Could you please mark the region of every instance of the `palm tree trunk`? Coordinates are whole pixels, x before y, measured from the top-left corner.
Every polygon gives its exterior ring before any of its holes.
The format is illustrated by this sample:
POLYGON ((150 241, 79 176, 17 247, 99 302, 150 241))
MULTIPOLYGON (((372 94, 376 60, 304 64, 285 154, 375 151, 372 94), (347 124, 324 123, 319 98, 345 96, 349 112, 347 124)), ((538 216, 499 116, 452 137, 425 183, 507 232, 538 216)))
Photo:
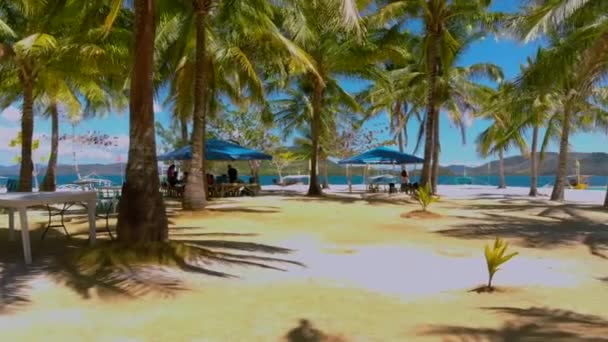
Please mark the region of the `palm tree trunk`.
POLYGON ((322 191, 318 181, 317 174, 319 154, 320 153, 319 144, 321 125, 321 104, 324 85, 314 76, 313 87, 314 87, 312 96, 313 118, 312 116, 311 129, 312 147, 309 187, 307 195, 310 196, 317 196, 322 195, 322 191))
POLYGON ((505 173, 504 166, 504 153, 502 149, 498 151, 499 161, 499 184, 498 188, 501 189, 505 189, 506 187, 505 173))
POLYGON ((134 7, 135 18, 134 23, 134 59, 130 90, 130 114, 129 151, 126 169, 126 177, 118 210, 117 235, 120 242, 129 244, 145 242, 164 241, 168 240, 168 223, 163 200, 159 191, 160 185, 156 152, 153 100, 154 90, 153 86, 155 22, 155 0, 134 0, 134 7))
POLYGON ((425 126, 425 138, 424 159, 423 166, 421 172, 421 178, 420 182, 423 187, 430 182, 431 178, 432 170, 432 164, 434 148, 434 137, 433 133, 434 121, 434 108, 427 108, 427 112, 425 126))
POLYGON ((404 154, 408 143, 407 124, 407 120, 408 106, 407 102, 404 102, 403 105, 401 115, 401 120, 400 127, 401 125, 400 134, 402 141, 402 148, 404 154))
MULTIPOLYGON (((405 153, 404 132, 401 126, 402 124, 402 117, 403 113, 401 111, 401 106, 398 101, 395 105, 394 113, 393 117, 395 121, 393 125, 392 129, 395 129, 397 133, 398 147, 400 153, 405 153)), ((400 166, 401 170, 405 170, 405 165, 403 164, 400 166)))
POLYGON ((57 105, 54 101, 50 105, 49 109, 51 116, 52 125, 51 142, 51 151, 46 171, 41 187, 42 191, 56 191, 56 169, 58 154, 59 126, 59 115, 57 105))
POLYGON ((181 140, 183 146, 187 146, 189 144, 188 125, 187 127, 188 122, 187 118, 183 117, 180 117, 181 140))
POLYGON ((328 189, 330 188, 328 180, 328 161, 326 156, 323 156, 323 160, 322 164, 323 170, 323 183, 322 185, 323 189, 328 189))
POLYGON ((534 197, 538 195, 537 185, 538 181, 538 162, 537 149, 539 132, 539 128, 536 124, 533 128, 533 132, 531 150, 530 158, 531 160, 531 185, 530 189, 529 196, 534 197))
POLYGON ((207 75, 206 36, 206 21, 211 0, 195 0, 194 4, 196 11, 196 57, 194 95, 194 105, 192 139, 192 156, 188 178, 183 197, 182 205, 184 210, 200 210, 205 208, 207 202, 206 198, 204 168, 206 115, 207 97, 208 94, 205 83, 207 75))
POLYGON ((439 111, 434 114, 436 115, 433 123, 434 127, 433 129, 434 141, 433 161, 431 178, 432 192, 433 194, 437 194, 437 188, 439 172, 439 158, 441 149, 439 137, 439 111))
POLYGON ((433 133, 436 117, 437 108, 436 101, 438 69, 439 67, 438 52, 438 46, 439 40, 436 34, 431 34, 430 39, 428 57, 427 61, 429 73, 429 85, 427 93, 427 104, 425 130, 425 140, 424 161, 421 176, 421 185, 425 186, 432 180, 433 154, 436 149, 435 145, 437 142, 433 133))
POLYGON ((568 165, 569 131, 570 133, 570 115, 571 115, 569 107, 566 105, 564 109, 564 113, 560 143, 560 149, 558 159, 558 167, 554 187, 550 199, 554 201, 564 202, 564 194, 568 165))
POLYGON ((31 75, 26 70, 21 77, 23 89, 23 98, 21 126, 21 151, 20 174, 18 190, 21 192, 32 192, 32 180, 33 168, 32 155, 33 133, 33 128, 34 124, 33 119, 34 86, 31 75))
POLYGON ((604 203, 603 207, 607 209, 608 209, 608 189, 607 189, 604 203))

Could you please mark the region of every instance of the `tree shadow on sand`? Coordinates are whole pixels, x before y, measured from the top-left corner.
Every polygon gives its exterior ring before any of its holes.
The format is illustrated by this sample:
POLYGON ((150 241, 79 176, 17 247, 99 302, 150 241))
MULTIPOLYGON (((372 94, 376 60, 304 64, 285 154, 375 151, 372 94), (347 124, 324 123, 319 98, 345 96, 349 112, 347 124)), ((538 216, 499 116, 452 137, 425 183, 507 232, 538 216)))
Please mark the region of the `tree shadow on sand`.
POLYGON ((589 249, 591 254, 608 260, 608 226, 600 220, 591 220, 587 215, 602 212, 598 209, 586 206, 558 205, 537 205, 538 213, 533 216, 513 216, 506 214, 509 210, 518 211, 530 210, 530 205, 522 205, 522 208, 515 209, 510 205, 470 205, 471 210, 479 210, 485 215, 475 223, 469 222, 462 226, 456 228, 441 230, 436 233, 456 238, 475 239, 485 239, 496 236, 515 239, 515 243, 526 247, 541 248, 550 248, 578 244, 585 244, 589 249), (492 209, 495 212, 487 212, 492 209))
MULTIPOLYGON (((85 299, 93 297, 119 297, 134 298, 152 293, 168 296, 187 289, 186 282, 188 274, 192 274, 216 278, 227 278, 238 279, 238 267, 249 267, 277 271, 287 271, 286 266, 305 267, 300 262, 273 256, 290 254, 292 250, 280 247, 244 241, 220 240, 190 240, 178 238, 165 243, 151 243, 143 245, 122 245, 115 242, 100 240, 96 246, 90 247, 84 234, 75 235, 70 239, 57 238, 38 241, 42 229, 31 230, 33 258, 34 263, 28 266, 24 265, 20 239, 10 243, 4 236, 0 237, 0 284, 0 314, 7 312, 29 303, 29 282, 39 275, 47 276, 75 291, 85 299)), ((0 235, 7 234, 0 228, 0 235)))
POLYGON ((369 205, 383 205, 388 204, 400 206, 406 204, 413 204, 418 203, 408 197, 382 197, 370 196, 356 197, 331 194, 325 194, 319 197, 304 197, 300 194, 296 196, 289 196, 284 201, 294 201, 308 203, 319 203, 332 202, 342 204, 365 203, 369 205))
POLYGON ((443 341, 489 341, 493 342, 514 341, 608 341, 608 321, 604 318, 598 316, 582 314, 570 311, 555 309, 531 307, 526 309, 511 307, 491 307, 483 309, 491 312, 510 316, 501 328, 479 328, 463 326, 436 325, 424 327, 421 335, 441 336, 443 341))

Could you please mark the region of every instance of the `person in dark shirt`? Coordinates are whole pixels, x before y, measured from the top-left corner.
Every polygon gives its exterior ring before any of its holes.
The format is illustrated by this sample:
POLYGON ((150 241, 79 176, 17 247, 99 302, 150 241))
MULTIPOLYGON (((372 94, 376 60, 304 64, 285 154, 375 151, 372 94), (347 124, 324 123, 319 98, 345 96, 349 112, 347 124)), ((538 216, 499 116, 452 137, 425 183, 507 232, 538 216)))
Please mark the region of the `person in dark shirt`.
POLYGON ((238 179, 238 171, 230 165, 228 165, 228 174, 229 182, 232 183, 236 183, 238 179))
POLYGON ((173 164, 168 168, 167 173, 167 181, 171 186, 175 186, 176 185, 178 181, 177 176, 176 166, 173 164))

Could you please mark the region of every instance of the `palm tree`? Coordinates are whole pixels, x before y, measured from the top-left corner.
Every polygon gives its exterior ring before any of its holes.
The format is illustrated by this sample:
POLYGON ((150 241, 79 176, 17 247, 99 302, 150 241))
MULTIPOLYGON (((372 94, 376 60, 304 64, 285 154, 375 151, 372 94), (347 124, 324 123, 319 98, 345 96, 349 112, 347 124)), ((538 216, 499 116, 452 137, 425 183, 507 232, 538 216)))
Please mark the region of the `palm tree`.
POLYGON ((185 193, 183 199, 183 207, 192 210, 202 209, 205 204, 202 173, 204 151, 199 154, 199 147, 204 149, 205 129, 206 122, 224 108, 221 101, 227 99, 237 106, 244 108, 253 104, 259 105, 265 118, 270 117, 264 110, 265 96, 262 74, 265 64, 283 63, 284 59, 274 57, 280 54, 283 58, 287 52, 296 65, 310 64, 296 47, 284 38, 270 18, 274 9, 265 0, 249 1, 223 1, 219 0, 191 2, 184 0, 179 8, 161 18, 161 26, 156 41, 160 44, 157 50, 161 73, 160 84, 168 84, 170 91, 167 104, 172 105, 175 119, 180 121, 182 130, 182 139, 186 141, 188 118, 193 120, 191 141, 193 148, 193 157, 190 163, 190 171, 185 193), (195 30, 191 30, 194 22, 195 30), (201 74, 207 75, 201 79, 201 74))
MULTIPOLYGON (((114 109, 120 110, 126 105, 126 98, 122 88, 122 82, 115 82, 126 72, 125 67, 113 66, 111 70, 95 70, 94 66, 108 65, 98 58, 94 61, 89 58, 74 58, 76 54, 82 54, 82 46, 74 44, 77 51, 65 51, 59 56, 54 57, 55 61, 39 76, 39 83, 37 87, 37 106, 44 115, 50 117, 52 125, 51 140, 51 150, 45 175, 40 189, 44 191, 55 191, 55 171, 57 163, 59 136, 59 122, 60 110, 64 112, 71 121, 81 118, 108 113, 114 109)), ((111 50, 105 49, 100 46, 98 51, 104 51, 103 58, 109 58, 115 61, 124 60, 124 56, 109 51, 121 51, 120 46, 113 45, 111 50)), ((89 42, 88 47, 92 46, 89 42)))
POLYGON ((422 34, 420 50, 421 56, 421 66, 419 70, 426 75, 426 96, 425 141, 424 160, 421 182, 423 185, 431 182, 435 192, 439 165, 439 122, 442 92, 441 87, 441 79, 448 70, 454 66, 457 60, 456 53, 483 36, 484 32, 492 27, 495 17, 488 13, 488 8, 491 2, 482 0, 431 0, 425 1, 387 0, 381 2, 386 5, 379 9, 375 17, 375 21, 384 22, 394 18, 411 17, 422 20, 424 30, 422 34))
POLYGON ((600 0, 558 0, 552 1, 531 2, 513 22, 512 29, 521 39, 527 41, 545 34, 551 38, 551 46, 547 53, 548 57, 536 62, 539 70, 532 79, 545 87, 552 87, 556 84, 560 84, 562 108, 560 148, 558 168, 551 199, 563 202, 568 158, 568 137, 572 128, 572 123, 577 121, 576 117, 585 112, 585 103, 595 90, 603 75, 608 68, 608 21, 605 16, 608 11, 608 3, 600 0))
POLYGON ((524 155, 528 149, 523 135, 512 129, 512 114, 504 103, 510 103, 514 100, 515 89, 513 85, 509 83, 501 83, 497 91, 487 87, 483 96, 485 99, 483 109, 480 116, 492 120, 491 124, 484 131, 480 133, 476 140, 477 150, 482 158, 494 153, 498 155, 499 175, 499 183, 498 188, 502 189, 506 188, 506 183, 504 165, 504 154, 512 146, 518 147, 524 155))
POLYGON ((547 93, 551 96, 552 107, 558 108, 549 121, 549 128, 552 130, 559 129, 559 144, 558 167, 556 171, 556 178, 550 200, 559 201, 564 201, 564 191, 567 179, 569 147, 569 137, 577 129, 589 130, 595 128, 589 124, 591 118, 600 118, 592 120, 594 124, 602 122, 603 112, 603 90, 594 78, 589 78, 589 70, 586 66, 597 63, 591 61, 596 57, 585 53, 576 56, 577 64, 564 64, 561 69, 565 72, 555 73, 548 73, 549 65, 554 67, 555 60, 560 58, 563 41, 552 41, 552 47, 538 54, 534 63, 527 68, 521 77, 520 81, 522 89, 540 89, 550 84, 552 91, 547 93), (558 73, 559 77, 554 76, 558 73))
POLYGON ((168 223, 165 211, 165 206, 159 190, 160 186, 156 155, 153 102, 154 89, 153 84, 154 64, 155 0, 134 0, 134 34, 133 65, 131 77, 130 96, 130 137, 128 160, 126 168, 126 180, 123 186, 122 196, 119 204, 117 228, 118 240, 124 243, 134 243, 158 241, 164 241, 168 239, 168 223))
MULTIPOLYGON (((361 72, 369 67, 368 55, 361 48, 359 43, 361 36, 360 20, 357 8, 354 1, 346 0, 313 1, 297 0, 285 0, 286 5, 281 8, 280 26, 284 29, 288 37, 309 56, 315 69, 302 74, 300 83, 306 83, 310 90, 310 112, 311 116, 309 121, 312 147, 309 188, 308 196, 320 196, 322 192, 317 176, 317 167, 321 150, 321 144, 323 125, 323 103, 328 86, 339 88, 339 92, 347 94, 339 85, 335 77, 339 75, 351 75, 361 72)), ((365 5, 363 0, 359 5, 365 5)))
POLYGON ((411 120, 416 119, 420 124, 422 120, 420 112, 423 107, 423 101, 420 92, 423 88, 416 85, 419 77, 419 73, 413 72, 412 67, 404 67, 396 69, 387 70, 374 80, 374 83, 358 96, 363 102, 369 104, 367 110, 369 114, 368 119, 384 113, 388 114, 389 120, 389 128, 392 138, 396 140, 400 152, 404 153, 409 140, 408 138, 407 127, 411 120))
MULTIPOLYGON (((22 137, 19 186, 19 191, 28 192, 32 190, 32 175, 33 171, 32 154, 32 147, 34 123, 33 112, 35 93, 39 75, 47 66, 53 54, 61 44, 62 35, 65 31, 62 26, 66 23, 56 22, 65 4, 61 3, 33 1, 29 0, 16 0, 0 2, 0 73, 2 80, 11 79, 17 79, 20 93, 18 97, 22 103, 22 110, 21 127, 22 137)), ((12 102, 16 98, 6 99, 7 94, 2 94, 4 104, 12 102)))
MULTIPOLYGON (((323 187, 328 189, 327 164, 327 158, 333 149, 334 136, 344 125, 351 126, 362 120, 359 114, 363 111, 356 98, 342 89, 337 82, 331 80, 323 94, 321 120, 319 131, 318 164, 323 174, 323 187)), ((289 139, 296 132, 306 132, 306 138, 299 139, 300 143, 307 140, 308 144, 301 143, 301 147, 310 145, 310 149, 300 148, 307 151, 305 155, 300 152, 300 157, 307 156, 313 158, 312 135, 310 123, 313 117, 312 94, 313 87, 307 78, 300 78, 293 81, 290 87, 281 91, 279 98, 269 102, 270 107, 274 114, 276 124, 283 129, 284 134, 283 139, 289 139)), ((276 86, 271 83, 270 88, 276 86)), ((312 161, 309 157, 312 166, 312 161)))

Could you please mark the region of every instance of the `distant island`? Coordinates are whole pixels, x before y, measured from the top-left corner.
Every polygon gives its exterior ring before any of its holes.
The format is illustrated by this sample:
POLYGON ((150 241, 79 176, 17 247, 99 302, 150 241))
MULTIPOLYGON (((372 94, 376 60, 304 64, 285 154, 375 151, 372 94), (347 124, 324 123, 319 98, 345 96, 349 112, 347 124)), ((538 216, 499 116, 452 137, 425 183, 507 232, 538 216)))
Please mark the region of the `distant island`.
MULTIPOLYGON (((574 163, 577 159, 581 163, 581 174, 603 176, 608 174, 608 153, 595 152, 593 153, 570 153, 569 168, 573 174, 574 163)), ((479 166, 473 167, 461 165, 450 165, 440 168, 440 175, 462 175, 465 169, 468 176, 478 176, 498 173, 498 161, 494 160, 479 166)), ((92 173, 100 175, 121 175, 126 164, 112 163, 110 164, 83 164, 78 166, 82 176, 92 173)), ((530 163, 528 158, 521 156, 504 158, 505 171, 506 175, 528 175, 530 171, 530 163)), ((558 153, 550 152, 545 154, 539 170, 539 175, 553 175, 557 166, 558 153)), ((308 161, 296 161, 282 171, 284 175, 293 174, 308 174, 308 161)), ((14 176, 19 174, 19 166, 14 164, 9 166, 0 166, 0 176, 14 176)), ((57 176, 76 175, 74 165, 60 164, 57 168, 57 176)), ((328 174, 334 176, 344 176, 345 168, 332 162, 328 162, 328 174)), ((276 170, 272 163, 266 161, 261 164, 260 175, 277 175, 276 170)), ((228 162, 212 162, 210 166, 210 171, 216 174, 222 173, 228 162)), ((249 174, 249 166, 247 162, 229 162, 244 174, 249 174)), ((47 167, 38 165, 38 171, 41 176, 45 173, 47 167)), ((422 167, 418 166, 418 170, 422 167)))
MULTIPOLYGON (((577 159, 580 163, 581 167, 580 173, 584 175, 592 175, 603 176, 608 175, 608 153, 596 152, 591 153, 569 153, 569 158, 568 167, 569 173, 574 173, 574 166, 577 159)), ((479 166, 471 167, 460 165, 451 165, 446 167, 454 174, 461 175, 466 167, 466 174, 472 176, 477 176, 498 173, 498 161, 495 160, 479 166)), ((510 175, 530 175, 530 160, 522 156, 512 156, 504 159, 505 170, 505 174, 510 175)), ((539 168, 539 175, 554 175, 557 168, 558 158, 558 154, 553 152, 546 152, 539 168)))

